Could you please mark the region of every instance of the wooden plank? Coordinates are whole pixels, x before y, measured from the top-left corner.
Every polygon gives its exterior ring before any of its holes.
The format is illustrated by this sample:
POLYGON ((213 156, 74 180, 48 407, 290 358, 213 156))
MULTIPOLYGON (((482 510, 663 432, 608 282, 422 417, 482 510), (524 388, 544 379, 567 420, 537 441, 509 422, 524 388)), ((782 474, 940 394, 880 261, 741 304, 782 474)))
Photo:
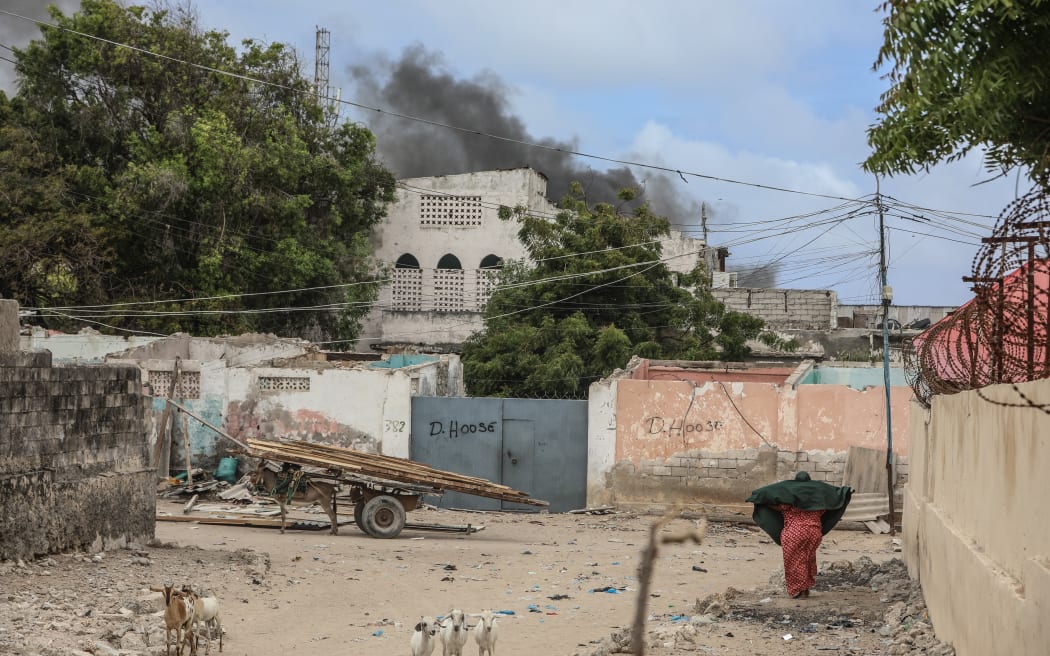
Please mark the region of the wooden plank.
POLYGON ((220 429, 183 406, 169 399, 166 406, 165 411, 167 411, 171 405, 192 417, 203 425, 218 433, 219 435, 228 439, 244 449, 250 449, 247 445, 226 432, 220 429))
POLYGON ((509 487, 471 476, 435 469, 427 465, 404 459, 376 454, 369 454, 341 448, 302 442, 282 443, 267 442, 259 440, 250 440, 253 445, 274 449, 281 454, 295 453, 302 456, 313 457, 326 463, 339 463, 345 468, 366 468, 373 471, 388 470, 438 478, 442 480, 453 480, 469 484, 483 485, 487 487, 512 491, 509 487))
MULTIPOLYGON (((406 460, 393 466, 371 462, 371 454, 355 454, 351 455, 335 454, 335 458, 316 453, 315 449, 303 448, 301 444, 284 445, 268 443, 266 447, 271 453, 287 456, 292 455, 313 460, 321 466, 343 469, 349 468, 360 471, 367 471, 394 477, 402 474, 443 483, 453 482, 465 485, 476 485, 491 490, 500 490, 510 494, 520 494, 508 487, 473 477, 466 477, 449 472, 444 472, 425 466, 412 467, 417 464, 406 460)), ((255 441, 251 440, 253 445, 259 444, 255 441)))
POLYGON ((436 469, 410 460, 377 454, 370 454, 347 449, 299 441, 287 442, 272 442, 261 440, 249 439, 248 444, 253 456, 350 472, 379 478, 425 485, 482 496, 540 506, 550 505, 545 501, 530 499, 526 493, 484 479, 436 469))
POLYGON ((188 421, 184 413, 182 416, 182 435, 185 454, 186 476, 186 483, 188 487, 193 484, 193 475, 190 444, 188 426, 188 421))
MULTIPOLYGON (((164 447, 168 437, 167 427, 170 414, 170 405, 166 403, 158 426, 156 442, 154 446, 153 461, 155 467, 160 478, 167 478, 169 475, 169 466, 166 459, 162 462, 162 457, 165 451, 164 447)), ((174 367, 173 382, 174 383, 179 374, 180 362, 180 358, 176 356, 174 367)), ((173 396, 175 387, 173 383, 169 388, 167 399, 169 403, 173 396)))

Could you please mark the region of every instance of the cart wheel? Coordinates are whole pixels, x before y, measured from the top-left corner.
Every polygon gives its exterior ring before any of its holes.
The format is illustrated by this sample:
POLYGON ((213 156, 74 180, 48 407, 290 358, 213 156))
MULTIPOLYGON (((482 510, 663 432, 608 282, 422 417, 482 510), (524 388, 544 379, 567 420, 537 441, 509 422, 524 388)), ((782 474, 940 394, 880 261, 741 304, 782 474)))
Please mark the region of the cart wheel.
POLYGON ((354 518, 357 528, 363 532, 368 533, 363 520, 364 508, 366 503, 363 499, 356 502, 354 508, 354 518))
POLYGON ((401 503, 395 497, 388 495, 381 495, 373 498, 364 504, 362 515, 362 526, 366 532, 373 537, 387 539, 397 537, 404 527, 406 519, 406 513, 401 503))

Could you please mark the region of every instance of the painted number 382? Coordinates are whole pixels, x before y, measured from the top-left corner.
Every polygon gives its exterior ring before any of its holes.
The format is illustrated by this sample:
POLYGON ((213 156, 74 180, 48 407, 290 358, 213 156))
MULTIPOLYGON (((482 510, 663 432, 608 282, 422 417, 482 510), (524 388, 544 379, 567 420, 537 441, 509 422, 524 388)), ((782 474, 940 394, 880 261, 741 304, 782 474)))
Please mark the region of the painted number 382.
POLYGON ((388 432, 403 432, 406 424, 406 422, 402 420, 385 420, 385 430, 388 432))

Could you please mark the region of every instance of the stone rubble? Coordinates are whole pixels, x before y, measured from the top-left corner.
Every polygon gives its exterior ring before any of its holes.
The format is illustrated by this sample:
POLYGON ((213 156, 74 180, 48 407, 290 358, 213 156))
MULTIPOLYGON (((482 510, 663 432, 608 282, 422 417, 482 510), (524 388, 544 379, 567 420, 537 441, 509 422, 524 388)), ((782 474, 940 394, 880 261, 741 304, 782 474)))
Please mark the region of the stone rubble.
MULTIPOLYGON (((817 590, 869 589, 879 594, 879 601, 886 606, 881 625, 867 628, 880 636, 886 656, 955 656, 955 649, 936 638, 918 582, 911 579, 903 562, 897 558, 880 564, 865 556, 853 561, 839 561, 822 566, 817 581, 817 590)), ((705 640, 714 630, 724 634, 733 621, 760 621, 733 612, 733 601, 742 594, 730 587, 725 592, 712 594, 696 602, 693 609, 695 615, 670 623, 655 623, 659 619, 651 616, 647 639, 650 650, 662 648, 672 653, 706 651, 705 640)), ((603 656, 631 652, 630 629, 619 629, 603 640, 592 651, 578 652, 576 656, 603 656)), ((784 583, 783 570, 770 576, 769 587, 756 591, 754 598, 764 597, 758 603, 768 603, 773 596, 783 595, 784 583)), ((801 627, 803 633, 816 632, 817 624, 801 627)), ((830 617, 832 624, 843 618, 830 617)))
MULTIPOLYGON (((162 599, 160 594, 149 589, 166 581, 195 582, 182 579, 174 558, 159 558, 158 553, 135 549, 92 554, 70 553, 30 561, 0 562, 0 577, 6 581, 5 589, 0 592, 0 654, 15 656, 66 656, 70 654, 96 656, 160 656, 166 654, 162 599), (116 573, 127 572, 130 567, 142 571, 142 577, 128 577, 116 573), (85 585, 93 590, 90 600, 74 588, 85 585), (84 578, 73 586, 64 577, 84 578), (69 572, 73 564, 79 565, 79 574, 69 572), (54 569, 58 575, 49 580, 54 569)), ((198 559, 198 566, 213 571, 222 568, 234 576, 261 578, 269 571, 269 558, 244 549, 210 557, 222 560, 206 563, 198 559)), ((158 543, 152 547, 163 549, 171 546, 158 543)))

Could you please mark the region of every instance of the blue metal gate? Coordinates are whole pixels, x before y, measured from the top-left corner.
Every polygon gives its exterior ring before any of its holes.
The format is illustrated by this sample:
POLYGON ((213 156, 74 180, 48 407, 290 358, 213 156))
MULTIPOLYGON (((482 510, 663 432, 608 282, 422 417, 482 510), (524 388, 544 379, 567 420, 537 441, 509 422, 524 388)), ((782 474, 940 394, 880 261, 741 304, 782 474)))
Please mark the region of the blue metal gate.
MULTIPOLYGON (((587 401, 481 398, 413 397, 410 459, 445 470, 483 478, 526 492, 532 497, 549 501, 551 513, 585 507, 586 502, 587 438, 587 401)), ((448 491, 437 504, 443 507, 488 510, 536 511, 536 507, 448 491)))

